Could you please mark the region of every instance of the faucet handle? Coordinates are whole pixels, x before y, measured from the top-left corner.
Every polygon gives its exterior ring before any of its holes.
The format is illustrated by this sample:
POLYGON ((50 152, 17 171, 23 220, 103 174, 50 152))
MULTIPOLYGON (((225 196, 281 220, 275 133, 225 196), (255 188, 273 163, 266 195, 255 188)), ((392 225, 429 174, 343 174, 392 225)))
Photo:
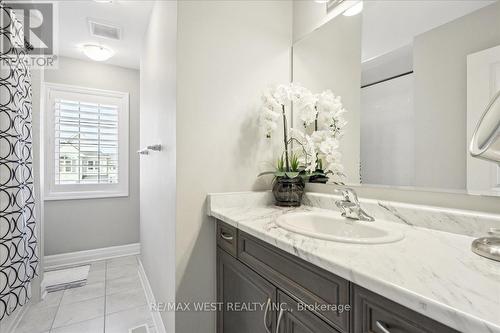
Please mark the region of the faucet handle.
POLYGON ((340 211, 342 216, 348 218, 364 221, 374 221, 375 219, 367 213, 361 208, 359 200, 357 195, 354 189, 346 187, 342 187, 344 188, 337 190, 340 191, 343 197, 343 200, 337 201, 336 204, 340 211))
POLYGON ((353 189, 346 187, 341 190, 342 195, 344 200, 348 202, 353 202, 351 203, 359 204, 359 200, 357 195, 355 191, 353 189))

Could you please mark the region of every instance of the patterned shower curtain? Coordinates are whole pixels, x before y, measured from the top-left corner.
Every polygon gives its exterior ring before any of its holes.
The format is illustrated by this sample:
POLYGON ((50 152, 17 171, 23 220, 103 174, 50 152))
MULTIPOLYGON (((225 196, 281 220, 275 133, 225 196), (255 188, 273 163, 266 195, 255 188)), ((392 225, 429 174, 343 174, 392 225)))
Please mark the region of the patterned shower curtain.
POLYGON ((37 246, 34 209, 35 203, 33 189, 32 158, 32 126, 31 119, 32 105, 31 76, 29 67, 25 61, 27 55, 23 47, 25 45, 21 25, 13 13, 2 0, 0 0, 0 135, 0 321, 8 315, 27 302, 31 294, 31 280, 36 276, 38 267, 37 246))

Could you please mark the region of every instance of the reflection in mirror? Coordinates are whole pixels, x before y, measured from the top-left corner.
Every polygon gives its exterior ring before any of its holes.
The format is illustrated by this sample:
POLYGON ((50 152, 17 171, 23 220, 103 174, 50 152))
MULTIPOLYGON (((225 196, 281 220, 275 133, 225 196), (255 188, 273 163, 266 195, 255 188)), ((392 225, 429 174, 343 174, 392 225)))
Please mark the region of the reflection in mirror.
POLYGON ((349 123, 341 145, 348 183, 432 189, 496 195, 500 193, 500 169, 497 163, 473 158, 468 152, 468 147, 477 124, 490 100, 500 89, 500 2, 476 0, 450 1, 375 1, 365 1, 362 13, 351 17, 339 15, 295 43, 293 47, 293 80, 315 91, 330 89, 343 98, 349 123))

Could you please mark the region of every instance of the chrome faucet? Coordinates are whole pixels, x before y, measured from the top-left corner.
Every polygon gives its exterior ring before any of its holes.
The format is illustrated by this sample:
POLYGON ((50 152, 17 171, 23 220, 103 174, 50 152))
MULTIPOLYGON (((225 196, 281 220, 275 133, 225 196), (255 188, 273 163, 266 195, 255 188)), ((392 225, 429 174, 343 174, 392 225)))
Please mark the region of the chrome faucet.
POLYGON ((343 187, 335 190, 342 194, 343 198, 344 199, 336 201, 336 205, 340 210, 342 216, 351 219, 362 221, 372 222, 376 220, 364 211, 361 207, 359 202, 358 197, 354 189, 346 187, 343 187))

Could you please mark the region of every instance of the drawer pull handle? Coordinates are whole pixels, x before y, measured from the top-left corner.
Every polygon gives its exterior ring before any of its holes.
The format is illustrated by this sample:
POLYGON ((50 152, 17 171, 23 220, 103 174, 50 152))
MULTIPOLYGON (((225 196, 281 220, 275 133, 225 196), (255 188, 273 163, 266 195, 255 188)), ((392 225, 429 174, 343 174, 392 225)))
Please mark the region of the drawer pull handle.
POLYGON ((282 307, 279 313, 277 322, 276 333, 279 333, 279 330, 282 318, 285 311, 282 307))
POLYGON ((387 325, 383 322, 379 321, 376 321, 376 325, 379 330, 384 333, 391 333, 388 329, 387 325))
POLYGON ((230 234, 224 232, 220 232, 222 233, 220 234, 223 239, 228 241, 232 241, 233 240, 233 236, 230 234))
POLYGON ((271 333, 271 332, 268 327, 267 323, 267 319, 269 308, 271 304, 271 298, 268 298, 267 301, 265 310, 264 319, 264 326, 266 330, 267 333, 271 333))

